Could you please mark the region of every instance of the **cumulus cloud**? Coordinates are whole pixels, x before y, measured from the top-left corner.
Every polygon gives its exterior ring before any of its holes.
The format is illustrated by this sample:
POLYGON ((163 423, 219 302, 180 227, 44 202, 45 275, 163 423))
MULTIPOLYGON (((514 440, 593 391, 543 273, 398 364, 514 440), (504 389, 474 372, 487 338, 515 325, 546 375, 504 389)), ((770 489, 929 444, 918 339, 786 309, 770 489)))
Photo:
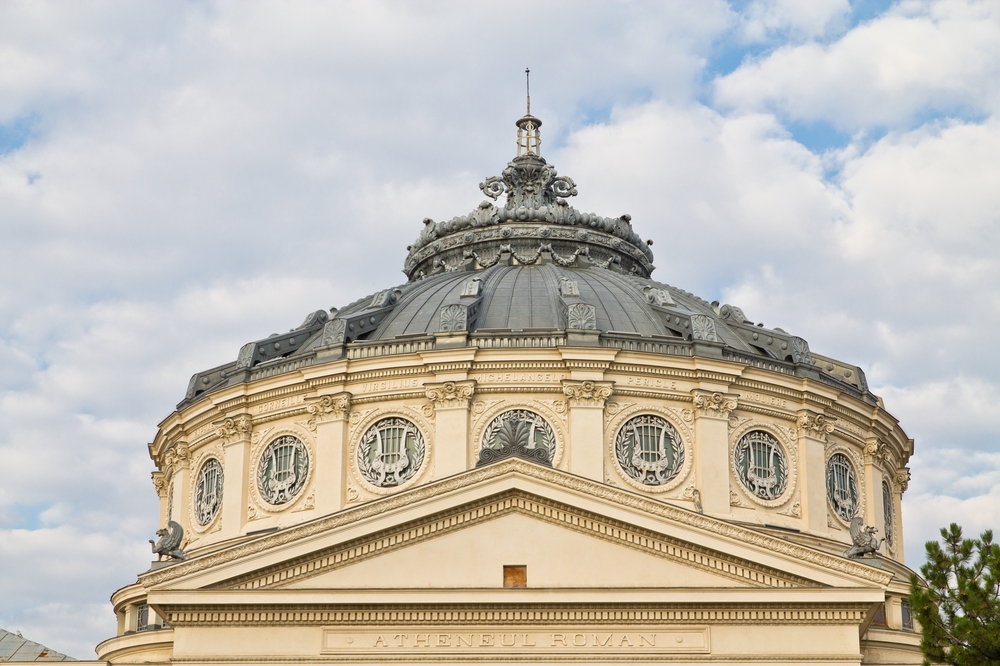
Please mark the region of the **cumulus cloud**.
POLYGON ((759 1, 738 12, 721 2, 646 4, 298 3, 292 7, 265 3, 0 4, 0 128, 28 127, 0 159, 0 469, 17 469, 0 483, 0 603, 3 625, 80 658, 114 630, 107 596, 146 565, 156 514, 145 444, 181 396, 191 373, 234 359, 241 343, 296 326, 309 311, 347 303, 402 279, 401 262, 425 215, 442 220, 471 210, 482 198, 477 183, 500 170, 513 153, 513 119, 523 112, 522 69, 532 66, 533 111, 543 118, 543 154, 579 184, 578 208, 610 215, 632 213, 636 231, 655 240, 657 278, 702 295, 740 304, 751 318, 804 336, 817 351, 860 364, 919 447, 903 511, 910 564, 920 563, 920 544, 957 517, 977 531, 1000 495, 992 438, 1000 393, 996 362, 982 351, 998 329, 997 221, 1000 132, 994 117, 998 20, 990 5, 955 2, 902 3, 848 31, 846 2, 759 1), (843 148, 822 153, 795 140, 793 122, 826 122, 858 135, 843 148), (721 47, 757 41, 770 49, 717 81, 703 81, 721 47), (526 29, 525 16, 546 29, 526 29))
POLYGON ((826 122, 847 133, 908 124, 932 114, 986 114, 997 110, 1000 57, 1000 13, 994 3, 953 1, 949 2, 904 2, 871 21, 858 26, 831 44, 816 42, 782 45, 715 82, 715 101, 723 107, 741 110, 771 110, 798 122, 826 122))

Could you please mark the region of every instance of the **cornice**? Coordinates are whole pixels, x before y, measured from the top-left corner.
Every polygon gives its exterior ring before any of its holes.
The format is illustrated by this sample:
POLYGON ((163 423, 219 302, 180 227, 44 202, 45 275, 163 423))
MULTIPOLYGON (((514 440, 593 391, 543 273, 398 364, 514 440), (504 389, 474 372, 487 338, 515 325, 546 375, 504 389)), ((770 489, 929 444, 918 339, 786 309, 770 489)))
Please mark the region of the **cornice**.
POLYGON ((802 546, 718 519, 565 473, 555 469, 542 467, 516 459, 509 460, 475 469, 309 522, 222 550, 143 574, 139 580, 147 588, 199 572, 308 537, 413 504, 478 483, 514 473, 634 509, 690 527, 874 583, 884 587, 893 575, 864 564, 802 546))
POLYGON ((376 604, 357 605, 336 604, 176 604, 160 603, 171 626, 319 626, 384 626, 388 624, 406 626, 457 626, 483 624, 490 625, 544 626, 571 623, 575 625, 684 624, 718 623, 721 619, 727 624, 789 624, 858 625, 864 620, 872 604, 864 603, 679 603, 659 604, 637 603, 539 604, 514 603, 504 604, 376 604))

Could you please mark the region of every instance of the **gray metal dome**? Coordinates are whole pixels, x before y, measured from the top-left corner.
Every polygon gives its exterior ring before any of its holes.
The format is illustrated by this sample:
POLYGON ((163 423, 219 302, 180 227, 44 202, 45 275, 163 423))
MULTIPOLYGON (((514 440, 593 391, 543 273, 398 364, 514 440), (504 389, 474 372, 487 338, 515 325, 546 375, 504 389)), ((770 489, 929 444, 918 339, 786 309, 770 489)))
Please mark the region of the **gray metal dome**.
POLYGON ((577 193, 574 181, 558 173, 538 155, 530 151, 513 159, 499 177, 488 178, 479 186, 490 199, 507 196, 502 208, 486 200, 472 213, 439 223, 427 219, 405 262, 406 283, 366 297, 340 309, 315 311, 298 328, 244 345, 235 361, 193 376, 182 406, 223 387, 342 358, 366 358, 456 346, 509 347, 605 346, 641 352, 726 359, 790 375, 818 378, 873 402, 861 369, 812 353, 805 339, 749 321, 739 307, 708 302, 685 291, 651 280, 653 253, 632 229, 630 215, 611 218, 576 211, 564 199, 577 193))

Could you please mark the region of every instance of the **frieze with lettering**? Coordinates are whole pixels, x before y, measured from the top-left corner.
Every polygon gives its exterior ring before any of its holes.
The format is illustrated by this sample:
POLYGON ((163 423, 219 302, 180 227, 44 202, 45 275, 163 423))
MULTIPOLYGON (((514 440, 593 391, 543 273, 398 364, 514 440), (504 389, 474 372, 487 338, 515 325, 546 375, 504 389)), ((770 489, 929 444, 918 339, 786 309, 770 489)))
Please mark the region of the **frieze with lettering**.
POLYGON ((516 653, 545 653, 554 657, 559 654, 576 655, 587 654, 600 655, 702 653, 710 653, 709 628, 688 626, 675 628, 653 627, 606 628, 552 627, 543 631, 514 627, 479 627, 458 629, 453 627, 408 627, 358 631, 328 628, 323 631, 323 654, 364 654, 372 656, 398 654, 432 654, 439 658, 448 655, 500 655, 516 653))

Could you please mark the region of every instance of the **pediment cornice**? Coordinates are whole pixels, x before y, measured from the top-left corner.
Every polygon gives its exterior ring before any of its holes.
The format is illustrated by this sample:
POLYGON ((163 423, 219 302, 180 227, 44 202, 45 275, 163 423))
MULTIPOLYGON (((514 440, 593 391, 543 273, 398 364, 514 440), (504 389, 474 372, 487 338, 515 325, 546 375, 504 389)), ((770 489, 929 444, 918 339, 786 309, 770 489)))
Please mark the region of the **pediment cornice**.
MULTIPOLYGON (((791 542, 741 526, 553 469, 539 466, 515 458, 476 469, 264 536, 141 575, 140 581, 147 589, 272 551, 349 525, 411 507, 416 504, 500 479, 506 476, 524 478, 640 512, 712 536, 718 537, 876 585, 885 586, 892 579, 892 574, 866 565, 791 542)), ((691 554, 704 557, 693 544, 672 544, 665 535, 622 523, 628 534, 622 543, 651 538, 659 541, 651 547, 651 551, 669 554, 670 548, 692 548, 691 554)), ((554 503, 523 492, 510 494, 502 499, 497 495, 481 500, 489 505, 499 502, 514 502, 510 510, 527 511, 532 502, 539 504, 537 517, 552 520, 544 515, 554 503)), ((364 537, 368 542, 377 543, 393 538, 392 533, 413 529, 418 520, 364 537)), ((782 572, 778 578, 793 586, 797 577, 782 572)), ((317 555, 311 553, 295 558, 295 567, 317 555)), ((577 515, 588 513, 574 507, 564 507, 563 511, 577 515)), ((604 516, 597 516, 596 521, 603 525, 611 525, 615 522, 604 516)), ((469 510, 466 503, 453 509, 457 516, 469 510)), ((429 521, 442 520, 446 511, 423 519, 429 521)), ((715 552, 712 557, 733 561, 738 559, 715 552)), ((771 586, 766 583, 752 583, 741 575, 744 585, 771 586)), ((763 573, 768 569, 754 564, 754 570, 763 573)), ((286 564, 269 566, 269 570, 286 564)), ((715 568, 720 575, 729 575, 715 568)))

